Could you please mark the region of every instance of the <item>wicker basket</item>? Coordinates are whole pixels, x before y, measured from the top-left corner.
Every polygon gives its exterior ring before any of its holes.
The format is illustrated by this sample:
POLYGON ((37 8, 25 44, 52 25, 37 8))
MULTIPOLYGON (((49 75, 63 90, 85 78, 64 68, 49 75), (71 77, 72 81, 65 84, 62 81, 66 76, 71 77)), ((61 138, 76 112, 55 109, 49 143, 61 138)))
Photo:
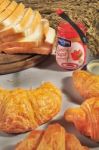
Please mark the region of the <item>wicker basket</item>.
POLYGON ((67 14, 75 21, 82 21, 88 29, 87 34, 87 36, 89 40, 88 46, 92 54, 99 56, 99 1, 97 0, 63 0, 17 0, 17 2, 23 2, 28 8, 28 6, 33 8, 39 10, 44 17, 49 19, 51 24, 54 28, 57 26, 57 22, 58 23, 60 18, 55 14, 55 10, 60 7, 64 9, 67 14))

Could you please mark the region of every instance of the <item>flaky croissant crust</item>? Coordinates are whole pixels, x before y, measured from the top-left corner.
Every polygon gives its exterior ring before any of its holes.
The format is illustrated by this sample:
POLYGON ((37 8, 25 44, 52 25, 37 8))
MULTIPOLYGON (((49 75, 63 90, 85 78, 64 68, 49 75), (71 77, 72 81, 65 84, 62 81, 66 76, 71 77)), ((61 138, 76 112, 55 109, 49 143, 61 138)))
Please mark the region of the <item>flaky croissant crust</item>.
POLYGON ((17 145, 15 149, 16 150, 88 150, 88 148, 81 145, 79 141, 74 135, 67 133, 63 127, 61 125, 57 124, 51 124, 53 125, 49 125, 47 129, 43 131, 37 130, 36 132, 35 130, 30 133, 25 139, 18 144, 17 145))
POLYGON ((70 122, 74 123, 74 124, 79 131, 83 134, 90 137, 93 140, 97 142, 99 142, 99 98, 95 97, 96 98, 92 98, 88 99, 84 102, 83 102, 81 106, 76 108, 70 108, 66 110, 65 115, 64 115, 66 120, 70 122))
POLYGON ((19 133, 29 131, 35 128, 51 119, 60 111, 61 105, 61 93, 59 89, 49 82, 42 84, 39 88, 35 89, 25 90, 27 89, 18 89, 10 90, 0 89, 0 131, 3 131, 9 133, 19 133))
POLYGON ((82 97, 86 98, 99 97, 99 75, 94 75, 90 73, 86 72, 88 71, 76 70, 78 71, 74 71, 73 74, 73 82, 75 87, 82 97))

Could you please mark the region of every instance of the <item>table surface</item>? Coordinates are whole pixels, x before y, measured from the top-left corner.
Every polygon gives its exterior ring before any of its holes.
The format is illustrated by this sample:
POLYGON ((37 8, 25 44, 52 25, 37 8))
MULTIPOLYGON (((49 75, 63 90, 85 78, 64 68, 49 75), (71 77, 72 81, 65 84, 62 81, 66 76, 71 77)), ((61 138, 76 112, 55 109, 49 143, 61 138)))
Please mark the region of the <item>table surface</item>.
MULTIPOLYGON (((71 125, 66 123, 62 118, 63 115, 66 108, 76 105, 75 106, 80 104, 82 100, 75 89, 73 89, 72 82, 72 72, 67 72, 63 70, 59 67, 57 65, 54 57, 49 57, 48 60, 42 63, 38 66, 28 69, 27 70, 11 74, 5 75, 1 75, 0 78, 0 86, 6 88, 15 88, 20 87, 29 88, 33 87, 34 88, 40 85, 42 82, 49 81, 53 83, 62 90, 63 94, 63 102, 61 112, 51 121, 49 123, 53 122, 57 122, 61 124, 65 127, 67 131, 74 133, 80 140, 83 144, 87 144, 86 145, 91 147, 92 150, 99 150, 99 144, 94 143, 94 142, 87 138, 83 136, 71 125)), ((0 150, 12 150, 14 149, 14 145, 26 136, 28 133, 17 135, 10 135, 2 133, 0 133, 0 150)), ((45 128, 49 124, 45 124, 40 127, 40 129, 45 128)))

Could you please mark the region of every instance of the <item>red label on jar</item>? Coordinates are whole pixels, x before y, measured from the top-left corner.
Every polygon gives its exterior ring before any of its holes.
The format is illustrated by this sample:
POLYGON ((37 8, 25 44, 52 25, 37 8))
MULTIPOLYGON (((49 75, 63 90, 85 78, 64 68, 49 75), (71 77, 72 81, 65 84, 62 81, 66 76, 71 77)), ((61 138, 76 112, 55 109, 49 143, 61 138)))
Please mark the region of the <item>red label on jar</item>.
POLYGON ((72 42, 70 47, 64 47, 60 45, 57 46, 56 56, 56 60, 59 65, 60 66, 65 69, 73 70, 71 69, 77 69, 83 65, 85 61, 85 51, 82 44, 78 42, 72 42))
MULTIPOLYGON (((59 66, 60 66, 65 69, 72 70, 78 69, 79 68, 84 65, 86 57, 86 46, 84 46, 79 37, 78 33, 76 33, 76 31, 67 23, 66 23, 62 25, 62 22, 61 24, 58 28, 58 35, 56 55, 56 60, 59 66), (61 27, 63 26, 64 28, 61 27), (69 27, 69 31, 68 29, 69 27)), ((80 25, 83 29, 83 25, 82 27, 80 23, 80 25)))

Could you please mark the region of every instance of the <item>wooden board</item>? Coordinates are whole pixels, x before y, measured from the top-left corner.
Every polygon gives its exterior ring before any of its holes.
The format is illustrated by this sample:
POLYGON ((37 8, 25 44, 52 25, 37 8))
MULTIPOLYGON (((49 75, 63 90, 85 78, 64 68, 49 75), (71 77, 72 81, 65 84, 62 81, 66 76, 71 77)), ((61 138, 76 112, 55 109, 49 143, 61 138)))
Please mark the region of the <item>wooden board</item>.
POLYGON ((37 55, 21 55, 23 54, 19 55, 12 55, 4 54, 0 54, 0 75, 5 74, 11 73, 19 71, 32 67, 36 65, 44 60, 45 60, 46 56, 47 57, 49 56, 37 55))

